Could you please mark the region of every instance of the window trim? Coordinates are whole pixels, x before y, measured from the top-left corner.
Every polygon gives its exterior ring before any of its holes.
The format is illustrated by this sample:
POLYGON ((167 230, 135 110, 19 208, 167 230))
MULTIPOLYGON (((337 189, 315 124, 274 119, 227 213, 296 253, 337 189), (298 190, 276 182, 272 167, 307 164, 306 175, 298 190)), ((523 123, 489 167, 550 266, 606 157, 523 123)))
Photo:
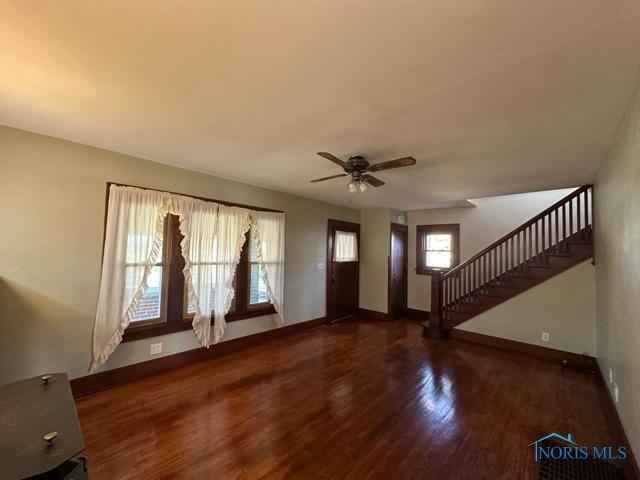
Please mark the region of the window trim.
POLYGON ((442 224, 420 225, 416 225, 416 273, 422 275, 431 275, 435 273, 439 273, 446 272, 458 265, 460 260, 460 223, 453 224, 442 224), (424 243, 427 234, 439 234, 437 233, 452 234, 452 266, 447 268, 426 267, 422 253, 426 250, 424 243))
MULTIPOLYGON (((182 272, 184 265, 184 260, 178 252, 182 238, 178 226, 178 216, 169 214, 165 222, 165 239, 163 253, 163 297, 161 303, 161 316, 158 320, 146 321, 141 321, 139 325, 130 324, 124 332, 122 342, 132 341, 165 335, 191 329, 193 315, 184 316, 184 276, 182 272)), ((249 291, 248 244, 250 232, 247 233, 236 275, 236 294, 234 302, 235 309, 225 316, 226 322, 231 322, 256 317, 275 314, 275 308, 271 303, 263 304, 249 305, 249 291), (246 298, 245 302, 240 302, 238 298, 246 298)), ((235 206, 252 210, 282 213, 284 211, 247 205, 173 192, 166 192, 174 194, 230 206, 235 206)), ((109 195, 111 185, 132 187, 156 191, 166 191, 150 188, 111 182, 107 182, 105 207, 102 258, 104 258, 104 251, 109 195)))

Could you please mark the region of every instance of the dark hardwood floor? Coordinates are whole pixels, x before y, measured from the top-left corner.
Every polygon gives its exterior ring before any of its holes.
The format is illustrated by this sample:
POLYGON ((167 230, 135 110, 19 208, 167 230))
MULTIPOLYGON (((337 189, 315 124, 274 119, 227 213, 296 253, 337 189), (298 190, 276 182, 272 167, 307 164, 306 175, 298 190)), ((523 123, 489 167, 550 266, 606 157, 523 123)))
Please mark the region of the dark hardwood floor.
POLYGON ((600 446, 614 442, 615 432, 606 424, 603 399, 594 374, 568 369, 530 357, 454 340, 440 343, 423 339, 420 324, 404 321, 379 321, 322 326, 223 357, 206 361, 77 400, 77 405, 85 435, 92 479, 343 479, 522 479, 534 479, 532 441, 550 432, 571 433, 580 444, 600 446))

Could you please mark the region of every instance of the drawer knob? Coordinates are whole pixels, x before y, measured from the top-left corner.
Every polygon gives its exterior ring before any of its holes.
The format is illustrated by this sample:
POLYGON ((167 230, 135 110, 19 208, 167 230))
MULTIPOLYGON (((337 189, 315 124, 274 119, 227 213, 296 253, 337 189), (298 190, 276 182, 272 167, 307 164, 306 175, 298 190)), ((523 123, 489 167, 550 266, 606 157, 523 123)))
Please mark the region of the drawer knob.
POLYGON ((46 433, 42 438, 47 444, 47 446, 52 446, 53 444, 54 439, 58 436, 58 432, 56 431, 46 433))

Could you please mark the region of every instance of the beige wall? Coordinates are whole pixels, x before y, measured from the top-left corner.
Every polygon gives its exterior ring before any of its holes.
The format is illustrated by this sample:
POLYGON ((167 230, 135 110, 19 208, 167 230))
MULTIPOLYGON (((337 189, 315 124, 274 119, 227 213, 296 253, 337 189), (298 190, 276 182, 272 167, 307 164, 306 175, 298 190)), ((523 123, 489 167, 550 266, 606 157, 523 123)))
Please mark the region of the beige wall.
MULTIPOLYGON (((568 271, 559 276, 464 323, 458 328, 574 352, 594 354, 595 333, 594 296, 595 273, 593 267, 587 262, 568 271), (541 343, 542 331, 550 332, 550 342, 541 343)), ((463 261, 473 255, 571 192, 572 188, 558 190, 484 198, 473 200, 475 207, 435 209, 408 212, 409 234, 409 307, 423 310, 430 310, 430 276, 416 274, 416 225, 460 223, 461 257, 463 261)))
POLYGON ((636 457, 640 459, 640 369, 640 90, 638 90, 619 132, 616 143, 599 171, 594 189, 595 209, 597 308, 597 351, 604 378, 609 379, 609 368, 613 371, 614 382, 608 385, 613 392, 616 383, 619 393, 617 409, 636 457))
POLYGON ((360 307, 366 309, 384 313, 388 313, 388 260, 390 245, 390 227, 392 216, 392 210, 384 208, 367 208, 360 211, 361 230, 360 241, 360 293, 359 297, 360 307))
MULTIPOLYGON (((287 212, 285 313, 288 324, 325 316, 325 267, 327 218, 359 222, 357 211, 166 166, 152 162, 0 126, 0 215, 3 233, 0 242, 0 383, 49 371, 68 371, 72 377, 84 375, 89 362, 91 335, 99 282, 105 202, 105 182, 112 181, 157 188, 283 210, 287 212)), ((104 368, 112 368, 149 359, 149 344, 159 338, 164 342, 164 355, 198 347, 194 335, 187 331, 153 339, 122 344, 104 368)), ((225 340, 270 329, 274 325, 270 317, 231 322, 225 340)))
POLYGON ((456 328, 575 353, 596 356, 595 321, 595 276, 593 264, 588 260, 509 300, 473 318, 456 328), (544 342, 540 339, 543 331, 550 334, 550 342, 544 342))

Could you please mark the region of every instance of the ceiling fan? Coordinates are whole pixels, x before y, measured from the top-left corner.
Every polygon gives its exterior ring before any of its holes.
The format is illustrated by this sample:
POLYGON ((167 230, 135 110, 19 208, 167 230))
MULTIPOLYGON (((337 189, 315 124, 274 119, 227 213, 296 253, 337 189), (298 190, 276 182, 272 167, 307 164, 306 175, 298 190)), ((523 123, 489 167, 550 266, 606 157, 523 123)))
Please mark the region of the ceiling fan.
POLYGON ((351 176, 351 180, 348 185, 349 192, 354 192, 359 191, 364 192, 370 186, 379 187, 385 184, 383 181, 367 173, 390 169, 415 165, 417 161, 412 157, 404 157, 372 165, 361 155, 355 155, 350 157, 346 162, 327 152, 318 152, 317 154, 338 165, 344 169, 345 173, 311 180, 311 183, 314 183, 347 176, 351 176))

